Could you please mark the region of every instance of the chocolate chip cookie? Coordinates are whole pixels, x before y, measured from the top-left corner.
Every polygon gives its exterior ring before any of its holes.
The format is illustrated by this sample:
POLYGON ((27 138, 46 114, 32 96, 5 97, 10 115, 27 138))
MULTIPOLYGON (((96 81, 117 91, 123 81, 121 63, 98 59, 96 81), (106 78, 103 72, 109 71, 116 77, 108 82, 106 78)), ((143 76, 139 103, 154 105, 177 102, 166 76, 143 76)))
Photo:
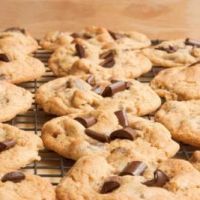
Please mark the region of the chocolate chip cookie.
POLYGON ((0 174, 11 171, 16 170, 22 167, 24 167, 34 161, 36 161, 40 160, 40 156, 38 155, 38 151, 43 148, 43 144, 41 139, 38 136, 31 132, 26 132, 17 128, 16 127, 5 124, 0 123, 0 164, 1 162, 0 169, 0 174))
POLYGON ((103 48, 95 44, 92 44, 85 40, 80 38, 76 38, 71 45, 66 45, 68 46, 58 48, 51 56, 49 60, 49 67, 55 75, 60 76, 72 75, 91 74, 101 80, 121 79, 126 78, 135 78, 151 70, 152 65, 148 58, 141 54, 141 52, 130 49, 122 49, 117 46, 107 48, 103 48))
POLYGON ((73 167, 61 181, 56 190, 57 196, 59 200, 63 200, 67 199, 74 200, 80 199, 84 200, 88 199, 105 200, 111 199, 114 200, 122 199, 131 200, 148 200, 152 199, 159 200, 174 200, 178 199, 191 200, 199 200, 200 190, 200 173, 187 161, 175 159, 170 159, 161 163, 156 166, 149 165, 141 160, 133 160, 129 162, 119 171, 114 167, 112 162, 108 162, 104 157, 96 156, 85 156, 87 157, 80 158, 73 167))
POLYGON ((21 58, 20 57, 25 54, 29 54, 37 50, 38 46, 37 41, 30 36, 27 32, 26 30, 20 28, 12 27, 14 28, 9 28, 4 31, 0 32, 0 53, 5 54, 11 59, 21 58))
POLYGON ((188 67, 181 67, 162 70, 151 82, 151 86, 156 92, 159 96, 163 97, 168 100, 183 100, 200 99, 200 63, 196 63, 188 67))
POLYGON ((167 127, 171 133, 173 138, 178 141, 198 147, 200 147, 200 125, 199 127, 200 119, 200 100, 192 100, 190 101, 169 101, 165 103, 155 115, 155 120, 165 125, 166 129, 167 127))
POLYGON ((154 111, 159 107, 161 103, 160 99, 154 91, 147 85, 141 83, 135 80, 129 80, 123 81, 113 80, 110 82, 106 81, 100 82, 96 81, 94 76, 89 75, 82 78, 75 76, 69 76, 57 79, 49 82, 41 86, 38 90, 36 94, 36 102, 42 106, 45 111, 53 114, 60 115, 70 115, 68 114, 77 115, 83 113, 87 113, 91 111, 100 107, 104 109, 112 107, 113 110, 118 109, 124 109, 128 112, 138 115, 145 115, 154 111))
POLYGON ((32 81, 41 77, 45 72, 45 67, 43 63, 37 59, 30 56, 26 56, 26 55, 20 57, 20 59, 13 59, 9 58, 6 54, 0 54, 0 79, 5 79, 5 80, 16 84, 28 81, 32 81))
POLYGON ((103 27, 89 26, 90 27, 86 27, 84 30, 77 32, 62 32, 56 31, 48 33, 41 41, 40 43, 43 48, 50 50, 54 50, 61 46, 66 46, 70 44, 74 39, 79 38, 86 40, 90 43, 99 46, 106 47, 117 46, 123 49, 138 49, 146 47, 150 45, 150 40, 143 34, 137 32, 131 31, 133 32, 115 32, 107 29, 103 27))
POLYGON ((188 38, 187 39, 183 39, 168 41, 164 41, 159 44, 143 50, 144 55, 146 55, 152 62, 154 66, 165 67, 181 67, 190 65, 200 60, 200 41, 195 40, 188 38))
POLYGON ((97 155, 110 156, 110 159, 116 160, 116 156, 121 155, 124 160, 128 155, 135 158, 141 158, 144 160, 155 162, 175 155, 179 148, 179 145, 172 140, 170 134, 166 128, 160 124, 132 115, 128 115, 124 110, 113 111, 108 109, 102 110, 97 110, 87 114, 83 114, 74 118, 66 116, 55 118, 45 124, 42 129, 42 138, 44 143, 47 148, 52 150, 67 158, 70 158, 76 160, 86 155, 97 155))
POLYGON ((56 200, 54 188, 53 187, 48 180, 35 175, 30 175, 32 174, 25 173, 18 171, 11 171, 11 172, 1 175, 0 188, 0 194, 1 200, 56 200))
POLYGON ((16 116, 17 114, 21 114, 26 112, 27 110, 31 108, 31 105, 33 101, 32 97, 34 96, 28 91, 23 88, 16 86, 10 83, 4 81, 0 81, 0 122, 2 122, 10 120, 16 116))

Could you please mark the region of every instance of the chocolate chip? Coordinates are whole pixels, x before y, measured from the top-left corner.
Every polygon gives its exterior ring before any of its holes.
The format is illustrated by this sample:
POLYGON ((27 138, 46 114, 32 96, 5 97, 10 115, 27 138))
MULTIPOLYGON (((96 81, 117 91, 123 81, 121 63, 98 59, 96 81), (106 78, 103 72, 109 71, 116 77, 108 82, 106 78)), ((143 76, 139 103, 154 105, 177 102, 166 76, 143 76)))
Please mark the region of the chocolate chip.
POLYGON ((91 90, 94 92, 100 95, 102 95, 103 91, 104 91, 104 87, 100 86, 96 86, 91 90))
POLYGON ((85 58, 86 57, 85 50, 83 46, 77 43, 76 45, 75 43, 75 48, 77 53, 80 58, 85 58))
POLYGON ((117 40, 125 37, 126 35, 125 34, 117 33, 112 31, 108 31, 111 36, 114 40, 117 40))
POLYGON ((5 151, 3 150, 7 150, 15 146, 16 144, 17 143, 13 140, 5 140, 1 142, 0 143, 0 152, 5 151))
POLYGON ((10 61, 6 54, 0 53, 0 61, 7 62, 9 62, 10 61))
POLYGON ((4 74, 0 74, 0 80, 6 80, 6 76, 4 74))
POLYGON ((88 33, 84 33, 83 35, 83 39, 91 39, 93 37, 88 33))
POLYGON ((128 88, 127 87, 126 82, 120 81, 118 82, 116 82, 111 84, 105 88, 102 94, 103 97, 110 97, 114 95, 116 93, 124 90, 128 88))
POLYGON ((25 34, 26 30, 25 32, 25 29, 17 27, 12 27, 5 29, 4 32, 20 32, 24 34, 25 34))
POLYGON ((101 62, 99 65, 106 68, 110 68, 114 66, 115 65, 115 61, 113 57, 108 57, 108 58, 101 62))
POLYGON ((2 182, 11 181, 15 183, 20 182, 20 181, 25 179, 25 175, 21 172, 12 172, 5 174, 2 178, 1 180, 2 182))
POLYGON ((154 39, 156 40, 151 40, 151 45, 154 46, 159 44, 163 42, 165 40, 154 39))
POLYGON ((124 127, 128 126, 128 121, 126 112, 123 110, 118 110, 120 111, 116 111, 115 114, 118 119, 120 125, 124 127))
POLYGON ((85 128, 87 128, 93 125, 97 122, 96 118, 92 117, 76 117, 75 120, 82 124, 85 128))
POLYGON ((144 184, 148 186, 152 186, 161 187, 165 185, 169 180, 168 176, 162 171, 160 170, 156 170, 154 173, 154 178, 151 180, 147 181, 142 184, 144 184))
POLYGON ((120 176, 128 175, 137 176, 142 175, 147 167, 148 166, 144 163, 140 161, 133 161, 129 163, 128 163, 126 167, 124 168, 120 174, 120 176))
POLYGON ((70 36, 74 38, 78 38, 87 39, 91 39, 92 37, 90 34, 86 33, 77 33, 75 32, 70 35, 70 36))
POLYGON ((191 38, 186 38, 185 43, 185 45, 189 45, 197 47, 200 47, 200 41, 199 40, 189 39, 191 38))
POLYGON ((177 47, 175 47, 170 45, 167 47, 160 47, 154 48, 157 50, 166 51, 168 53, 173 53, 177 51, 177 47))
POLYGON ((111 133, 110 138, 112 140, 119 139, 123 139, 134 140, 137 136, 137 134, 135 130, 129 127, 125 127, 127 128, 120 129, 115 131, 111 133))
POLYGON ((101 59, 106 59, 112 57, 113 59, 114 55, 115 57, 116 51, 112 49, 110 50, 109 50, 100 54, 99 57, 101 59))
POLYGON ((101 193, 104 194, 109 193, 115 190, 120 187, 120 184, 116 181, 108 181, 104 183, 102 189, 101 188, 101 193))
POLYGON ((75 33, 70 34, 71 37, 76 38, 82 38, 82 34, 74 32, 75 33))
POLYGON ((89 129, 85 129, 85 131, 86 135, 87 135, 92 138, 101 142, 109 142, 109 137, 105 135, 94 131, 89 129))
POLYGON ((86 82, 92 86, 96 85, 95 84, 95 79, 94 75, 89 75, 87 79, 86 78, 86 82))

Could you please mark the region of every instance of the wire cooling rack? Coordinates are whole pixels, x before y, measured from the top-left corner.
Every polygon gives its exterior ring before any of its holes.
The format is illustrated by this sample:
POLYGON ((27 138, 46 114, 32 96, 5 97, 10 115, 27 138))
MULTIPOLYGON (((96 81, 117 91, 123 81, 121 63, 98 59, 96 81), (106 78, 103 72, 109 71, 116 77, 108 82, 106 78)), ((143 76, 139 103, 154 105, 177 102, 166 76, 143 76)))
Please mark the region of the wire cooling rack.
MULTIPOLYGON (((40 150, 41 161, 32 163, 23 169, 26 171, 32 172, 34 174, 39 175, 45 178, 49 178, 54 186, 55 185, 58 184, 60 180, 64 175, 71 167, 74 163, 74 161, 64 158, 52 151, 46 149, 41 151, 40 150)), ((41 133, 41 128, 44 123, 56 116, 45 113, 36 103, 33 103, 32 107, 27 113, 16 116, 10 123, 15 126, 21 129, 26 131, 33 132, 38 135, 42 134, 41 133)), ((45 65, 47 69, 45 74, 40 80, 24 83, 19 85, 30 91, 34 94, 39 86, 49 81, 54 79, 55 77, 51 71, 47 67, 48 60, 51 54, 51 52, 41 49, 34 53, 34 56, 42 61, 45 65)), ((188 145, 181 144, 180 150, 175 157, 182 158, 188 160, 195 149, 195 148, 188 145)), ((162 68, 153 68, 152 70, 138 79, 140 81, 144 83, 148 83, 162 68)), ((153 117, 154 116, 150 115, 146 117, 153 121, 153 117)))

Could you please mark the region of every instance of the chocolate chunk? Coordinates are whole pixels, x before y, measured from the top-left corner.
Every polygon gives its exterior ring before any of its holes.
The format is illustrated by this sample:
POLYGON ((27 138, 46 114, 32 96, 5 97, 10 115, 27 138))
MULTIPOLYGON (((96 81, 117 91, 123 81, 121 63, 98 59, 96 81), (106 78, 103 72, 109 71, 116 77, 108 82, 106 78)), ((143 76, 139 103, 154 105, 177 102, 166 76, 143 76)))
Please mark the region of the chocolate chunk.
POLYGON ((0 80, 6 80, 6 76, 4 74, 0 74, 0 80))
POLYGON ((151 180, 147 181, 142 184, 144 184, 148 186, 152 186, 161 187, 165 185, 169 180, 168 176, 162 171, 160 170, 156 170, 154 173, 154 178, 151 180))
POLYGON ((125 34, 117 33, 112 31, 108 31, 111 36, 114 40, 117 40, 125 37, 126 35, 125 34))
POLYGON ((111 133, 110 138, 112 140, 119 139, 123 139, 134 140, 137 136, 137 134, 135 130, 129 127, 125 127, 127 128, 120 129, 115 131, 111 133))
POLYGON ((113 59, 114 55, 115 57, 116 51, 112 49, 110 50, 109 50, 100 54, 99 57, 101 59, 106 59, 112 57, 113 59))
POLYGON ((95 84, 95 77, 93 75, 89 75, 87 79, 86 78, 86 82, 92 86, 96 85, 95 84))
POLYGON ((93 37, 88 33, 84 33, 83 35, 83 39, 91 39, 93 37))
POLYGON ((157 50, 166 51, 168 53, 173 53, 177 51, 177 47, 175 47, 170 45, 167 47, 160 47, 154 48, 157 50))
POLYGON ((9 62, 10 61, 6 54, 0 53, 0 61, 7 62, 9 62))
POLYGON ((142 175, 147 167, 148 166, 144 163, 140 161, 133 161, 129 163, 128 163, 126 167, 124 168, 120 174, 120 176, 128 175, 137 176, 142 175))
POLYGON ((102 95, 103 91, 104 91, 104 87, 100 86, 96 86, 91 90, 94 92, 100 95, 102 95))
POLYGON ((120 125, 124 127, 128 126, 128 121, 126 112, 123 110, 118 110, 120 111, 116 111, 115 114, 118 119, 120 125))
POLYGON ((159 44, 163 42, 165 40, 156 39, 155 40, 151 40, 151 45, 154 46, 159 44))
POLYGON ((15 183, 20 182, 20 181, 25 179, 25 175, 21 172, 12 172, 5 174, 2 178, 1 180, 2 182, 11 181, 15 183))
POLYGON ((101 193, 104 194, 109 193, 115 190, 120 187, 120 184, 118 182, 114 181, 108 181, 104 183, 102 189, 101 188, 101 193))
POLYGON ((97 122, 96 118, 92 117, 76 117, 75 120, 76 120, 80 123, 86 128, 87 128, 93 125, 97 122))
POLYGON ((118 82, 116 82, 111 84, 105 88, 102 94, 103 97, 110 97, 114 95, 116 93, 124 90, 128 88, 127 87, 126 82, 120 81, 118 82))
POLYGON ((101 62, 99 65, 106 68, 110 68, 114 66, 115 65, 115 61, 113 57, 108 57, 108 58, 101 62))
POLYGON ((77 38, 87 39, 91 39, 92 37, 90 34, 86 33, 77 33, 75 32, 70 35, 70 36, 74 38, 74 39, 77 38))
POLYGON ((89 129, 85 129, 85 131, 86 135, 87 135, 92 138, 101 142, 109 142, 109 137, 105 135, 94 131, 89 129))
POLYGON ((197 47, 200 47, 200 40, 196 40, 188 38, 185 40, 185 45, 189 45, 197 47))
POLYGON ((11 32, 9 31, 14 32, 20 32, 24 34, 25 34, 26 30, 25 32, 25 29, 17 27, 11 27, 6 29, 5 28, 4 32, 11 32))
POLYGON ((16 144, 17 143, 13 140, 5 140, 1 142, 0 143, 0 152, 5 151, 3 150, 7 150, 15 146, 16 144))
POLYGON ((82 34, 74 32, 75 33, 70 34, 71 37, 76 38, 82 38, 82 34))
POLYGON ((77 43, 76 45, 75 43, 75 48, 77 53, 80 58, 85 58, 86 57, 85 50, 83 46, 77 43))

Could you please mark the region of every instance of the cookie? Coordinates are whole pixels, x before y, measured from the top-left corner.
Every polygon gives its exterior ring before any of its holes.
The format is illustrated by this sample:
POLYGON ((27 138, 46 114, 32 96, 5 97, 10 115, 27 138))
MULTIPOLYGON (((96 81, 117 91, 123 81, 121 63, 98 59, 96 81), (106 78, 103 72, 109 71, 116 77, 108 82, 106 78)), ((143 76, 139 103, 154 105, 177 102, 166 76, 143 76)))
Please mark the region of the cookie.
POLYGON ((110 82, 96 82, 95 77, 91 76, 85 76, 82 78, 75 76, 66 76, 68 77, 59 78, 49 82, 43 85, 37 90, 36 97, 36 101, 46 112, 58 115, 70 115, 68 114, 77 115, 83 113, 87 113, 99 107, 105 109, 112 106, 113 109, 124 109, 128 112, 138 115, 145 115, 154 111, 159 107, 161 103, 160 99, 154 91, 147 85, 141 83, 135 80, 118 81, 110 82))
POLYGON ((180 39, 178 40, 166 41, 162 42, 159 44, 143 50, 144 55, 148 57, 150 59, 154 66, 165 67, 180 67, 187 66, 194 63, 200 59, 200 42, 192 39, 188 39, 184 40, 185 39, 180 39))
POLYGON ((190 101, 169 101, 165 103, 155 115, 155 120, 161 123, 167 128, 168 128, 171 133, 173 138, 178 141, 198 147, 200 147, 200 128, 199 124, 200 120, 200 100, 192 100, 190 101))
POLYGON ((190 161, 193 165, 194 167, 200 171, 200 151, 194 151, 190 159, 190 161))
POLYGON ((65 32, 54 31, 47 33, 40 41, 40 45, 41 45, 43 49, 50 50, 55 50, 59 47, 61 46, 70 45, 74 38, 72 37, 70 32, 65 32))
POLYGON ((83 30, 79 32, 61 32, 57 31, 48 33, 41 41, 40 44, 43 48, 50 50, 54 50, 61 46, 66 46, 70 44, 75 38, 80 38, 88 41, 89 43, 104 47, 111 46, 117 46, 123 49, 138 49, 146 47, 150 45, 151 43, 149 39, 143 34, 134 31, 128 32, 117 32, 111 31, 103 27, 102 27, 91 26, 87 27, 83 30))
POLYGON ((92 74, 100 80, 122 79, 127 78, 134 78, 138 77, 147 72, 151 70, 152 65, 148 58, 147 58, 139 52, 134 51, 130 49, 121 49, 120 47, 116 46, 108 48, 102 48, 96 44, 92 44, 83 39, 77 38, 71 44, 64 47, 58 48, 51 56, 49 60, 49 67, 53 72, 56 76, 77 75, 92 74))
POLYGON ((5 124, 0 123, 0 164, 1 162, 0 169, 0 174, 19 169, 19 168, 24 167, 34 161, 36 161, 40 160, 40 156, 38 155, 38 151, 43 148, 43 144, 41 139, 38 136, 31 132, 26 132, 17 128, 16 127, 5 124))
POLYGON ((86 114, 73 118, 66 116, 55 118, 45 124, 42 129, 42 139, 46 147, 67 158, 70 158, 76 160, 86 155, 97 155, 110 156, 110 159, 116 159, 115 155, 127 153, 131 156, 156 162, 158 161, 175 155, 179 148, 179 145, 172 140, 170 134, 166 128, 160 124, 132 115, 128 115, 125 111, 120 110, 115 112, 111 110, 106 109, 104 110, 96 110, 86 115, 86 114))
POLYGON ((185 100, 200 99, 200 64, 198 63, 188 67, 182 67, 166 69, 161 71, 151 82, 151 87, 155 90, 158 95, 168 100, 185 100))
POLYGON ((13 60, 7 57, 6 54, 0 54, 0 78, 16 84, 29 81, 32 81, 41 77, 45 72, 45 67, 43 63, 39 60, 35 58, 28 56, 21 57, 20 59, 15 59, 13 60))
POLYGON ((0 53, 2 53, 8 55, 9 58, 14 59, 21 57, 24 54, 29 54, 37 50, 38 46, 37 41, 30 36, 24 29, 18 28, 9 28, 2 32, 0 32, 0 53))
POLYGON ((4 81, 0 81, 0 122, 8 121, 15 117, 17 114, 21 114, 26 112, 29 108, 30 110, 33 101, 32 97, 34 96, 28 91, 23 88, 16 86, 10 83, 4 81))
POLYGON ((57 198, 60 200, 64 200, 68 199, 73 200, 81 199, 84 200, 88 199, 103 200, 117 200, 121 199, 126 200, 148 200, 152 199, 159 200, 174 200, 178 199, 191 200, 199 200, 200 190, 200 174, 189 162, 182 160, 172 159, 162 162, 155 167, 149 166, 141 160, 133 160, 126 164, 125 168, 118 172, 112 163, 108 162, 105 158, 98 156, 87 156, 78 160, 72 168, 61 181, 56 190, 57 198), (150 173, 147 177, 148 171, 154 171, 154 174, 150 173))
POLYGON ((56 200, 54 188, 48 180, 35 175, 30 175, 32 174, 25 173, 18 171, 13 171, 8 173, 1 176, 0 187, 0 194, 1 200, 56 200))

